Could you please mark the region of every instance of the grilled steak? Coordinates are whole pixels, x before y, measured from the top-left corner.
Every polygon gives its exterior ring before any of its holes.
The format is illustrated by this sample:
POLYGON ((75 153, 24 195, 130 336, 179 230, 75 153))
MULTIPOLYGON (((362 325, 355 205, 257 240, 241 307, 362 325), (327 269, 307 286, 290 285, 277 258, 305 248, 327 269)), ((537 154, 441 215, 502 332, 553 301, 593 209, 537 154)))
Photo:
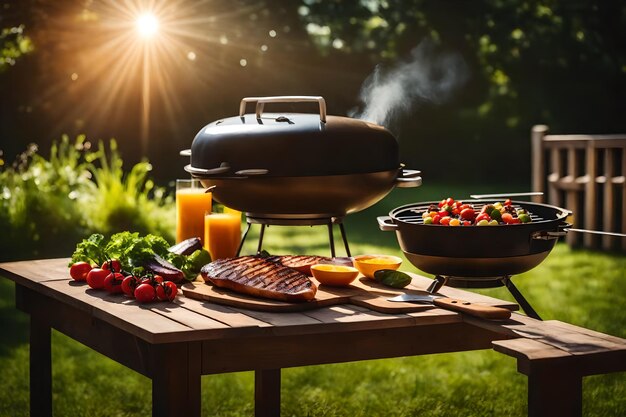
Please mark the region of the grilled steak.
POLYGON ((327 262, 331 260, 331 258, 320 256, 292 255, 285 255, 281 256, 271 256, 264 258, 269 261, 278 263, 284 266, 298 270, 298 271, 312 277, 311 266, 320 263, 327 262))
POLYGON ((252 256, 234 258, 220 259, 206 265, 201 269, 201 274, 205 282, 210 282, 219 287, 227 288, 242 293, 260 297, 292 302, 313 300, 317 289, 316 285, 304 274, 296 270, 268 260, 264 258, 252 256))

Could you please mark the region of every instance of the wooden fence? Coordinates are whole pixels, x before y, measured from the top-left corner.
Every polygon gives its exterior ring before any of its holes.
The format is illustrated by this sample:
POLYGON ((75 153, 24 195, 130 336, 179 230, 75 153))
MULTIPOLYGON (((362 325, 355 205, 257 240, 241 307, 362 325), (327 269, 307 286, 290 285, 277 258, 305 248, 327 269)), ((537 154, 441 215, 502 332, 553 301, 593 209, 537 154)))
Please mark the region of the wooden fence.
MULTIPOLYGON (((611 232, 626 233, 626 134, 614 135, 550 135, 546 125, 533 126, 531 134, 532 190, 545 192, 543 196, 534 197, 534 202, 544 202, 571 210, 573 215, 570 221, 578 228, 611 232)), ((601 249, 626 251, 626 238, 572 232, 567 235, 566 240, 570 245, 601 249)))

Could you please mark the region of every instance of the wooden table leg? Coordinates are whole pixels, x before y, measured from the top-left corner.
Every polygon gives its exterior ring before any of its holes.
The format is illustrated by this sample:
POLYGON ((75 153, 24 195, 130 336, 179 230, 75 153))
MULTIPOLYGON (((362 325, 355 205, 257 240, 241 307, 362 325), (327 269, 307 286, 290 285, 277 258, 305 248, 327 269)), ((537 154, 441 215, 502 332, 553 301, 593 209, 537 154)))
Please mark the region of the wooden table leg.
POLYGON ((255 417, 276 417, 280 416, 280 399, 281 377, 281 369, 264 369, 264 370, 255 370, 255 417))
POLYGON ((152 345, 150 365, 152 369, 152 416, 157 417, 176 417, 180 416, 201 417, 201 349, 200 344, 191 342, 169 345, 152 345))
POLYGON ((30 316, 30 412, 31 416, 52 416, 52 384, 51 361, 51 329, 50 325, 36 316, 30 316))
POLYGON ((578 417, 582 416, 582 376, 560 369, 555 369, 550 367, 542 369, 533 369, 528 374, 528 415, 532 417, 578 417))

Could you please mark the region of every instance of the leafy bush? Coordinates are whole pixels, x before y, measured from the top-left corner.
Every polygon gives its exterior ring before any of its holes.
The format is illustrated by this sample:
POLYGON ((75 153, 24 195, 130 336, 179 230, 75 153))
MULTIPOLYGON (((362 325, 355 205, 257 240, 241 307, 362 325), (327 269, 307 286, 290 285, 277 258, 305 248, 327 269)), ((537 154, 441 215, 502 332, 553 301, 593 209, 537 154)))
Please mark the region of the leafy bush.
POLYGON ((109 142, 109 153, 101 141, 97 150, 91 150, 91 144, 81 135, 72 144, 67 136, 63 136, 59 143, 52 143, 49 160, 39 154, 37 145, 31 145, 17 159, 13 165, 0 171, 0 228, 3 232, 0 236, 0 259, 22 259, 43 256, 66 256, 71 253, 77 241, 95 232, 107 235, 124 230, 158 234, 172 242, 174 221, 172 197, 147 177, 152 167, 147 161, 138 163, 126 174, 123 169, 123 161, 118 153, 115 139, 109 142))

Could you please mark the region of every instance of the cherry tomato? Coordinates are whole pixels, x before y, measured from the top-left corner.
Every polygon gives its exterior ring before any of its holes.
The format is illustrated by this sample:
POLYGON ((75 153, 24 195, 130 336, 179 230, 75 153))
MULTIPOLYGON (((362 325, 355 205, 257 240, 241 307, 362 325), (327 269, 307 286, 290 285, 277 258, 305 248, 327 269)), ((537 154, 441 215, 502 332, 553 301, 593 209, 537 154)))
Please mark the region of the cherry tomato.
POLYGON ((104 279, 108 276, 110 272, 97 267, 90 270, 86 276, 86 280, 88 284, 91 288, 98 289, 102 289, 104 286, 104 279))
POLYGON ((456 201, 452 198, 450 197, 446 199, 445 202, 448 206, 452 206, 455 202, 456 201))
POLYGON ((156 286, 156 295, 159 300, 166 301, 173 301, 178 291, 176 284, 170 281, 166 281, 156 286))
POLYGON ((441 216, 438 214, 432 217, 432 223, 435 224, 440 224, 441 216))
POLYGON ((473 220, 475 216, 475 211, 471 208, 464 208, 460 213, 461 218, 465 220, 473 220))
POLYGON ((449 216, 445 216, 440 219, 440 224, 445 225, 449 225, 451 218, 449 216))
POLYGON ((158 275, 154 275, 153 278, 154 282, 159 283, 163 283, 164 279, 162 276, 157 274, 158 275))
POLYGON ((138 278, 133 275, 127 275, 123 280, 121 286, 122 292, 128 296, 134 298, 134 291, 138 283, 138 278))
POLYGON ((438 214, 440 217, 444 217, 449 215, 448 211, 444 210, 442 210, 438 212, 438 214))
POLYGON ((107 292, 112 293, 122 293, 122 289, 121 285, 123 281, 124 277, 121 273, 117 272, 110 272, 105 278, 103 283, 103 287, 107 292))
POLYGON ((512 201, 510 199, 506 199, 508 200, 505 200, 504 205, 506 206, 510 206, 512 205, 512 201))
POLYGON ((475 223, 477 223, 481 221, 481 220, 485 220, 489 221, 490 220, 490 216, 486 213, 482 212, 475 218, 475 223))
POLYGON ((139 302, 144 303, 152 302, 155 298, 156 294, 153 286, 147 283, 142 283, 137 286, 134 292, 135 297, 139 302))
POLYGON ((92 270, 92 266, 86 262, 75 262, 70 268, 70 275, 74 280, 79 281, 85 281, 88 273, 92 270))
POLYGON ((120 272, 122 268, 121 267, 121 263, 120 261, 116 259, 111 259, 113 260, 108 260, 104 262, 101 268, 101 269, 109 271, 118 272, 120 272))
POLYGON ((513 219, 513 217, 510 213, 506 212, 501 215, 501 217, 502 221, 508 224, 511 224, 513 219))
POLYGON ((469 221, 466 220, 462 222, 463 226, 470 226, 473 224, 471 223, 473 222, 469 221))

